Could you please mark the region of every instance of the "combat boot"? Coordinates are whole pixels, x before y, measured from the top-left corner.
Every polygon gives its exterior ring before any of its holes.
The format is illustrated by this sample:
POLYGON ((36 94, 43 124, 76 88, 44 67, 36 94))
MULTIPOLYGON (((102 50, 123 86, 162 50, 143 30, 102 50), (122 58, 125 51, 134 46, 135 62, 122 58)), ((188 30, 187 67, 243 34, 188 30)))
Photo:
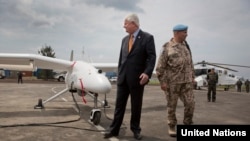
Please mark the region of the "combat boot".
POLYGON ((176 133, 175 126, 174 125, 170 125, 168 129, 168 132, 171 137, 176 137, 176 133))

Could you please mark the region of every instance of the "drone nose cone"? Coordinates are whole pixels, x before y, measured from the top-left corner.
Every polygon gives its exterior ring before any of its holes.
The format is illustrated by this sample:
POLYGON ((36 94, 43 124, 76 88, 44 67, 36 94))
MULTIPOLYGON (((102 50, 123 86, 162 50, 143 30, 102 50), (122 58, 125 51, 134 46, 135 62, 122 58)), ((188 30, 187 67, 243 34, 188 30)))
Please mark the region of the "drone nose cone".
POLYGON ((110 92, 112 87, 109 81, 107 82, 105 82, 102 86, 101 91, 102 89, 102 93, 109 93, 110 92))
POLYGON ((110 92, 112 88, 111 84, 107 78, 105 77, 107 76, 103 76, 99 77, 97 86, 98 88, 99 93, 109 93, 110 92))

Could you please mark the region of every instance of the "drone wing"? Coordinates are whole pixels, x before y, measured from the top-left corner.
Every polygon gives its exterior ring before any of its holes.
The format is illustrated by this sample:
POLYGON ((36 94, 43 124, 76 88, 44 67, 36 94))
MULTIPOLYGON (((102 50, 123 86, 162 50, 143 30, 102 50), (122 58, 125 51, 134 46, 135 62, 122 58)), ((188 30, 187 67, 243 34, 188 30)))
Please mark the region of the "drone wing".
POLYGON ((36 68, 45 69, 51 69, 55 70, 64 71, 69 69, 73 63, 72 61, 69 61, 55 58, 49 57, 33 54, 27 54, 9 53, 0 53, 0 68, 2 68, 12 70, 18 70, 29 71, 36 70, 36 68))
POLYGON ((91 63, 94 67, 98 69, 103 71, 104 72, 112 71, 117 72, 118 66, 118 64, 116 63, 91 63))

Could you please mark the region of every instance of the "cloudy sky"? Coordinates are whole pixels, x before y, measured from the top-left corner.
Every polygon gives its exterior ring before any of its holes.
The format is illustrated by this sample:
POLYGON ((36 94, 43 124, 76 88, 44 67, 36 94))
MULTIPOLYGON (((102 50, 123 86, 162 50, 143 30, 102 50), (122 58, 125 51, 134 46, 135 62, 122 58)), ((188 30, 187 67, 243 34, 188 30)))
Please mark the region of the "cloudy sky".
MULTIPOLYGON (((39 49, 45 46, 51 46, 54 50, 56 54, 56 58, 65 59, 69 59, 70 52, 74 49, 74 56, 75 60, 82 60, 96 62, 117 62, 122 38, 127 34, 123 27, 124 18, 127 14, 132 13, 139 14, 141 29, 154 35, 157 54, 158 58, 162 45, 172 37, 172 29, 175 24, 185 24, 189 26, 187 41, 189 42, 193 55, 194 62, 198 62, 202 61, 231 64, 250 66, 250 9, 250 0, 153 0, 119 0, 37 0, 0 0, 0 48, 2 53, 32 53, 37 54, 39 49)), ((250 69, 230 67, 239 71, 236 75, 240 75, 250 78, 250 69)))

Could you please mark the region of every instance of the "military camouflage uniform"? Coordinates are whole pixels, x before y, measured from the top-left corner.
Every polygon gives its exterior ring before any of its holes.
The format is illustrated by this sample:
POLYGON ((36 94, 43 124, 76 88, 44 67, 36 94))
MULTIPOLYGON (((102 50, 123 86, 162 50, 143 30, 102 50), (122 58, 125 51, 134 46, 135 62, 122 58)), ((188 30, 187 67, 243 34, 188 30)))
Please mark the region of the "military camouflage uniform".
POLYGON ((237 87, 237 91, 240 92, 241 92, 241 88, 242 84, 241 80, 238 80, 236 83, 237 87))
POLYGON ((245 81, 246 92, 249 93, 249 87, 250 83, 248 79, 245 81))
POLYGON ((195 103, 193 91, 194 70, 191 53, 186 46, 185 42, 181 43, 176 43, 172 38, 170 41, 163 45, 163 49, 158 61, 156 69, 158 78, 161 83, 165 82, 167 85, 167 89, 165 92, 167 101, 168 121, 168 126, 173 126, 177 125, 176 110, 178 98, 183 102, 185 107, 184 112, 184 117, 183 124, 192 124, 193 122, 192 120, 194 111, 195 103))
POLYGON ((211 72, 207 74, 208 88, 207 99, 208 97, 208 102, 210 102, 211 98, 211 91, 212 93, 212 101, 215 102, 216 98, 216 85, 218 81, 218 74, 214 72, 215 73, 211 73, 211 72))

